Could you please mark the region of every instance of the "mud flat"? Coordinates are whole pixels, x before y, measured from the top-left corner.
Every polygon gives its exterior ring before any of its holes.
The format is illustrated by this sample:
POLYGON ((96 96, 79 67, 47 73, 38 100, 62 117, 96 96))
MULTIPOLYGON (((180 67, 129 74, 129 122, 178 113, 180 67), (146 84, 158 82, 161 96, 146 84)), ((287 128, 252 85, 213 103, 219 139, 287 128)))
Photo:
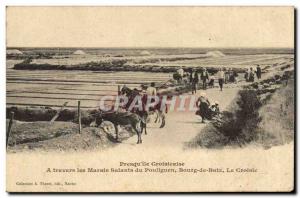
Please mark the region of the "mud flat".
POLYGON ((64 102, 68 102, 67 108, 76 108, 79 99, 81 102, 81 108, 86 109, 97 108, 102 97, 107 95, 112 96, 116 96, 118 91, 118 86, 126 85, 131 88, 140 88, 140 84, 150 84, 150 82, 155 82, 159 86, 167 81, 172 77, 165 73, 157 73, 154 77, 154 73, 136 72, 110 72, 80 71, 76 70, 72 71, 54 70, 21 70, 7 69, 7 106, 34 107, 40 107, 59 108, 64 102))

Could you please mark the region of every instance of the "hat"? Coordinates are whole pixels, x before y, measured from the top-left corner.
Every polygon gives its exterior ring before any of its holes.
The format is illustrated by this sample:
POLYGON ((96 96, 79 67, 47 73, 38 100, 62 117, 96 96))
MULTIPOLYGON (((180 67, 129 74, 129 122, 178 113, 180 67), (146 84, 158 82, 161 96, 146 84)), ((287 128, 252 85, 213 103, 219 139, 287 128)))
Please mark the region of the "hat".
POLYGON ((205 97, 206 95, 206 93, 204 92, 202 92, 201 91, 200 96, 205 97))

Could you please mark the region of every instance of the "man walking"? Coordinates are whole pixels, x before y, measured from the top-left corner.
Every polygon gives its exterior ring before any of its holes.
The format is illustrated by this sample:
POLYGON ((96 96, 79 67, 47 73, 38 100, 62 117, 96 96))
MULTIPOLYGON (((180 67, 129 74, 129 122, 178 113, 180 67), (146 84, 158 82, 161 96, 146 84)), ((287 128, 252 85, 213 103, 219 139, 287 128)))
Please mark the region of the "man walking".
POLYGON ((206 90, 207 86, 207 82, 209 78, 209 75, 206 69, 205 67, 202 73, 201 77, 203 84, 203 89, 206 90))
POLYGON ((193 71, 192 67, 189 71, 189 83, 192 84, 193 82, 193 71))
POLYGON ((197 89, 197 85, 199 81, 199 78, 197 70, 194 74, 194 77, 192 81, 192 94, 196 93, 194 94, 196 94, 197 89))
POLYGON ((224 82, 225 75, 223 70, 221 67, 217 75, 218 77, 219 84, 220 88, 220 91, 222 91, 224 82))
POLYGON ((177 74, 179 75, 179 83, 182 83, 184 72, 183 68, 181 67, 177 70, 177 74))
POLYGON ((259 80, 261 77, 261 70, 260 65, 257 65, 256 71, 256 75, 259 80))

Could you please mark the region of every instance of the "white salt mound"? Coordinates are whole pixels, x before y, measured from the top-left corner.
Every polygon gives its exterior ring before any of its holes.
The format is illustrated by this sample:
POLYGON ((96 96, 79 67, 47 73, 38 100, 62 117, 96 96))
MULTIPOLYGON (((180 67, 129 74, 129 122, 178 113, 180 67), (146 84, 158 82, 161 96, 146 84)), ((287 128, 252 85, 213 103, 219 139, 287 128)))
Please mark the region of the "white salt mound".
POLYGON ((206 53, 207 56, 212 57, 223 57, 226 55, 224 54, 220 51, 210 51, 206 53))
POLYGON ((84 51, 80 50, 77 50, 72 54, 77 55, 85 55, 86 53, 84 51))
POLYGON ((19 50, 15 49, 10 49, 12 50, 7 50, 6 53, 10 55, 24 54, 19 50))
POLYGON ((152 54, 149 52, 150 51, 144 50, 140 52, 140 55, 147 56, 148 56, 152 54))

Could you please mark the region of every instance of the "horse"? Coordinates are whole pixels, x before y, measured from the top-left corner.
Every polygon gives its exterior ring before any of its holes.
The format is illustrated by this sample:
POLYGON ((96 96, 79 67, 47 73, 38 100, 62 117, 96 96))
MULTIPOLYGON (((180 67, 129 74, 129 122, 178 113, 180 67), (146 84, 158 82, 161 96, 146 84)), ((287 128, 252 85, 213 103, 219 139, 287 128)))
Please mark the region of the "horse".
MULTIPOLYGON (((149 112, 145 109, 147 101, 147 95, 141 95, 139 91, 135 89, 133 90, 125 86, 123 86, 120 92, 121 95, 124 95, 124 93, 127 98, 128 96, 128 101, 124 108, 128 111, 128 110, 132 112, 136 113, 142 117, 146 120, 147 120, 149 113, 155 113, 156 115, 155 123, 159 121, 161 121, 160 129, 161 127, 162 129, 165 125, 165 115, 163 111, 161 110, 162 98, 160 97, 158 102, 154 107, 150 107, 149 110, 149 112), (143 108, 143 110, 137 109, 138 108, 129 109, 129 108, 131 104, 137 96, 141 97, 142 104, 143 108)), ((147 134, 146 128, 146 121, 143 126, 142 129, 145 129, 145 134, 147 134)), ((166 106, 165 112, 167 113, 167 108, 166 106)))
POLYGON ((134 130, 136 133, 138 137, 137 144, 143 143, 142 142, 142 140, 141 136, 143 128, 140 128, 144 126, 145 120, 138 115, 134 113, 126 112, 118 112, 114 111, 110 112, 102 112, 100 109, 100 113, 95 114, 95 122, 96 126, 100 126, 103 121, 108 121, 112 123, 113 123, 115 129, 116 137, 115 139, 117 143, 118 142, 119 142, 118 130, 118 126, 121 125, 131 125, 131 126, 134 130))

